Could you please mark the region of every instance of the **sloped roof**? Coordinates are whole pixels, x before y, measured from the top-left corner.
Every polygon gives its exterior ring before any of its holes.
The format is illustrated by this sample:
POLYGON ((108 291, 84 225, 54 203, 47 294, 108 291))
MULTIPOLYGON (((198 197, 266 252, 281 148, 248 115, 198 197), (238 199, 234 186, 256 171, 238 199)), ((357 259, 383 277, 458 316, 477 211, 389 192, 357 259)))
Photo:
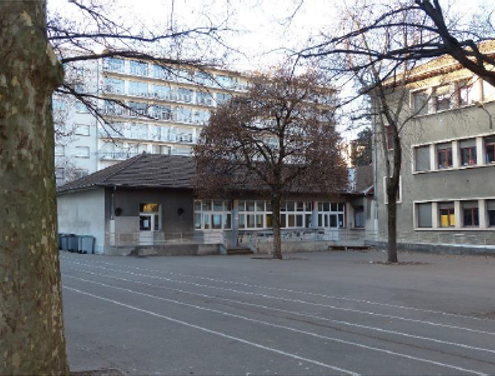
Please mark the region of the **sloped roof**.
POLYGON ((144 153, 96 172, 87 176, 61 186, 58 190, 59 193, 92 188, 96 187, 117 186, 149 188, 170 188, 193 189, 194 185, 195 170, 195 166, 193 158, 186 156, 146 154, 144 153))

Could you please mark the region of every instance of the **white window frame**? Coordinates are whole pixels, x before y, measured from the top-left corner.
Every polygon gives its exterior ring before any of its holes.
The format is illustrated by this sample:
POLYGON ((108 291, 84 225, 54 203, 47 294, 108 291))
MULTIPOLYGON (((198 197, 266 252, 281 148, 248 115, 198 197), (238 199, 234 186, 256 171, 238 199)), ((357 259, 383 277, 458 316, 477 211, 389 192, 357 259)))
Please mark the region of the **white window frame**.
POLYGON ((75 149, 75 157, 78 158, 90 158, 90 147, 88 146, 76 146, 75 149), (87 150, 87 153, 82 153, 83 150, 87 150))
MULTIPOLYGON (((383 178, 383 188, 384 204, 387 205, 388 205, 388 198, 386 186, 386 181, 387 177, 385 175, 383 178)), ((402 189, 402 176, 399 176, 399 200, 396 201, 397 204, 401 204, 403 200, 402 189)))
POLYGON ((77 124, 76 127, 75 131, 75 135, 82 136, 90 136, 90 125, 84 124, 77 124), (81 129, 82 128, 87 129, 87 131, 82 132, 81 129))

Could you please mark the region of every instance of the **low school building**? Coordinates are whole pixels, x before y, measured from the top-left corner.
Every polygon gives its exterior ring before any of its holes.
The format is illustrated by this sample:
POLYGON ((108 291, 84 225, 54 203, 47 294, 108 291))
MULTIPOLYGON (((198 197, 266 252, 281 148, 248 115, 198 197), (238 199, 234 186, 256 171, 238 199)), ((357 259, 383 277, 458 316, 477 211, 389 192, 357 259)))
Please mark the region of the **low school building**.
MULTIPOLYGON (((271 253, 272 231, 272 212, 270 200, 265 191, 251 191, 233 193, 227 198, 197 199, 194 185, 196 173, 194 159, 186 156, 141 154, 60 187, 58 191, 58 221, 60 233, 95 236, 95 253, 112 255, 141 254, 191 255, 210 254, 226 254, 228 250, 245 249, 255 252, 271 253)), ((332 245, 357 245, 364 244, 365 233, 373 217, 370 193, 372 194, 370 169, 353 170, 350 188, 337 198, 331 200, 323 195, 294 193, 287 196, 282 206, 281 219, 284 252, 325 250, 332 245)))

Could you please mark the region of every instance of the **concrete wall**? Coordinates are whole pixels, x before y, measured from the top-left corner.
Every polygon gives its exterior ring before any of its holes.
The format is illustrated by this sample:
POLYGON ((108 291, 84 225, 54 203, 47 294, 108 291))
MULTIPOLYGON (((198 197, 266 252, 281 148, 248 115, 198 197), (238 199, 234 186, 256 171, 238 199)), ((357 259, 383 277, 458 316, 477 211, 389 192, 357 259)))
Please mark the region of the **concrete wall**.
POLYGON ((216 255, 222 254, 221 245, 213 244, 178 244, 176 245, 146 246, 107 246, 105 250, 105 255, 118 256, 193 256, 216 255))
MULTIPOLYGON (((466 244, 477 244, 485 242, 495 245, 495 228, 484 229, 478 228, 463 228, 458 225, 454 228, 418 229, 415 222, 414 203, 420 201, 442 201, 490 198, 495 197, 495 165, 483 165, 457 169, 429 171, 418 173, 414 171, 414 145, 426 144, 438 142, 447 142, 465 137, 495 135, 495 128, 491 128, 489 117, 484 110, 474 105, 418 116, 406 124, 401 132, 403 151, 401 179, 402 189, 402 201, 398 206, 398 223, 399 241, 412 242, 451 243, 462 238, 466 244)), ((387 206, 384 199, 384 180, 385 174, 384 155, 380 142, 375 142, 377 181, 375 189, 378 208, 378 228, 381 239, 385 239, 387 231, 387 206)), ((458 71, 443 77, 435 77, 416 85, 412 89, 437 85, 466 76, 467 71, 458 71)), ((491 114, 495 115, 495 98, 486 96, 482 107, 491 114)), ((473 88, 474 95, 479 95, 481 85, 479 81, 473 88)), ((410 116, 410 109, 406 109, 402 117, 410 116)), ((484 215, 480 207, 480 216, 484 215)), ((460 222, 460 218, 456 216, 456 221, 460 222)))
POLYGON ((58 211, 58 221, 59 233, 64 233, 80 235, 90 235, 96 237, 95 248, 95 253, 103 253, 105 236, 105 224, 104 220, 105 216, 105 196, 103 187, 96 189, 58 195, 57 199, 58 211))
POLYGON ((161 231, 167 233, 193 233, 193 205, 194 199, 192 191, 167 190, 149 189, 135 189, 117 188, 114 193, 115 200, 114 205, 114 209, 121 208, 122 212, 121 216, 115 218, 115 229, 117 233, 135 233, 139 232, 139 205, 143 203, 156 203, 160 204, 162 226, 161 231), (177 212, 180 207, 184 210, 183 216, 179 217, 177 212))

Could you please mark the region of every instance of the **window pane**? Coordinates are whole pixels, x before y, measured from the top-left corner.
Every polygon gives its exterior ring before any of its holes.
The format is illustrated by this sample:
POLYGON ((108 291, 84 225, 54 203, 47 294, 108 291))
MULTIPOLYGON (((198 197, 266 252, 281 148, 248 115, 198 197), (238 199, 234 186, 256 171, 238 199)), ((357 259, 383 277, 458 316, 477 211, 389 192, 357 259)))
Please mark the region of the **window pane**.
POLYGON ((310 228, 312 227, 312 214, 306 214, 305 217, 305 227, 310 228))
POLYGON ((195 201, 195 211, 197 212, 201 211, 201 201, 195 201))
POLYGON ((266 201, 265 203, 266 207, 266 211, 272 211, 272 203, 270 201, 266 201))
POLYGON ((214 209, 212 210, 217 211, 222 211, 223 209, 223 202, 221 201, 214 201, 214 209))
POLYGON ((209 200, 204 200, 202 204, 203 206, 203 211, 211 211, 212 206, 211 205, 211 201, 209 200))
POLYGON ((422 146, 424 147, 419 147, 415 149, 416 157, 416 171, 426 171, 430 170, 430 147, 428 146, 422 146))
POLYGON ((273 220, 272 214, 266 214, 265 217, 266 223, 266 227, 268 228, 272 228, 273 226, 272 220, 273 220))
POLYGON ((281 228, 285 228, 286 226, 286 216, 285 214, 281 214, 280 219, 280 226, 281 228))
POLYGON ((150 231, 151 229, 151 216, 147 215, 145 216, 140 216, 140 231, 150 231))
POLYGON ((432 226, 432 204, 430 203, 424 203, 422 204, 417 204, 417 205, 418 227, 431 228, 432 226))
POLYGON ((245 227, 245 216, 244 214, 240 214, 239 217, 239 228, 240 228, 244 229, 245 227))
POLYGON ((296 210, 299 211, 304 211, 304 203, 302 202, 296 202, 296 210))
POLYGON ((201 229, 201 219, 202 215, 200 213, 196 213, 195 216, 195 229, 201 229))
POLYGON ((306 202, 305 205, 305 210, 308 211, 312 211, 312 206, 313 206, 311 202, 306 202))
POLYGON ((264 211, 264 201, 256 201, 256 210, 259 211, 264 211))
POLYGON ((221 229, 222 227, 222 215, 220 214, 216 214, 212 215, 212 228, 215 229, 221 229))
POLYGON ((210 216, 209 214, 205 214, 203 215, 204 229, 210 229, 210 216))
POLYGON ((296 215, 296 227, 303 227, 303 216, 301 213, 300 215, 296 215))
POLYGON ((247 215, 247 227, 250 228, 255 228, 255 215, 247 215))
POLYGON ((238 203, 238 209, 240 212, 244 212, 245 210, 245 201, 241 200, 238 203))
POLYGON ((230 229, 231 227, 231 214, 227 214, 223 216, 224 220, 224 228, 226 229, 230 229))
POLYGON ((256 217, 256 227, 259 228, 263 228, 263 215, 261 214, 257 214, 256 217))
POLYGON ((288 201, 287 204, 287 211, 294 211, 295 209, 295 205, 294 201, 288 201))
POLYGON ((476 147, 470 147, 466 148, 461 148, 461 165, 464 166, 475 165, 476 163, 477 158, 476 147))
POLYGON ((255 209, 255 205, 254 201, 247 201, 246 204, 247 211, 254 211, 255 209))
POLYGON ((344 228, 345 226, 344 220, 344 216, 343 214, 339 214, 338 217, 339 222, 339 226, 340 228, 344 228))
POLYGON ((428 95, 427 91, 419 91, 414 93, 413 94, 413 105, 414 113, 417 115, 427 114, 428 112, 428 99, 429 95, 428 95))
POLYGON ((334 227, 333 228, 337 227, 337 215, 333 214, 331 215, 330 216, 330 227, 334 227))

